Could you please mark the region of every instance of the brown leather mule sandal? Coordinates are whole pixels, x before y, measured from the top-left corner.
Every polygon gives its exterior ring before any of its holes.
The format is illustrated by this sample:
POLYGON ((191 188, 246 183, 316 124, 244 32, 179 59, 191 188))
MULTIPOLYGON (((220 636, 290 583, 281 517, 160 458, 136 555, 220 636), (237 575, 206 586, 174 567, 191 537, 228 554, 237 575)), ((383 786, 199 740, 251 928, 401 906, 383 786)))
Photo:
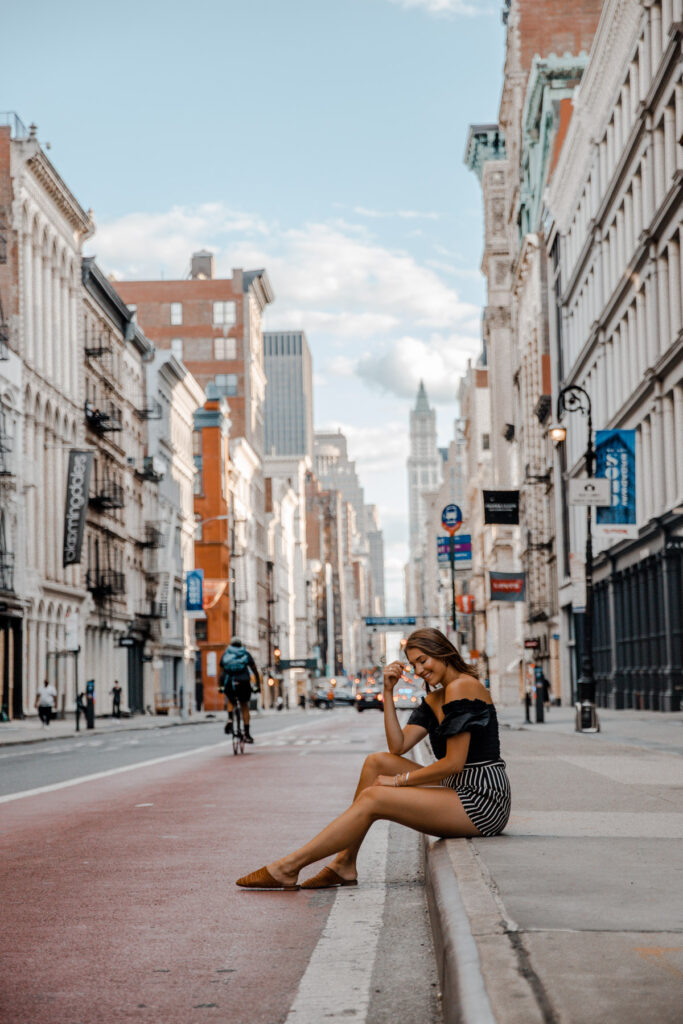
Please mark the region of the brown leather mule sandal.
POLYGON ((291 891, 300 889, 299 884, 286 884, 278 881, 269 872, 265 866, 240 878, 236 881, 236 885, 246 888, 261 890, 286 890, 291 891))

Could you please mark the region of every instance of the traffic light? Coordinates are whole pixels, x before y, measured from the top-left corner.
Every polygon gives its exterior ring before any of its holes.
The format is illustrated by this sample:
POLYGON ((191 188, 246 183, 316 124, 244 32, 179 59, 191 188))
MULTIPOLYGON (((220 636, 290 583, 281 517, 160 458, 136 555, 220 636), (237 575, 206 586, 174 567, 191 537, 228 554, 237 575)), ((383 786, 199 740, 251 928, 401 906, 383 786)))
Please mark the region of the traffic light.
POLYGON ((274 658, 275 668, 278 669, 280 665, 281 651, 279 647, 275 647, 273 652, 274 658))

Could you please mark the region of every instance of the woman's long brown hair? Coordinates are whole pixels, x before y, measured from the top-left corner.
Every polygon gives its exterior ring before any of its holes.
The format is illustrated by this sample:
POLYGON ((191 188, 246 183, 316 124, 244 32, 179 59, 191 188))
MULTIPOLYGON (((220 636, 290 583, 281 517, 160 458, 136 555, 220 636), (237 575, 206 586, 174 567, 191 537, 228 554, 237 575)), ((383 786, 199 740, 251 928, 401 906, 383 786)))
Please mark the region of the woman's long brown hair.
MULTIPOLYGON (((405 649, 411 648, 417 648, 425 654, 444 662, 460 672, 476 677, 476 669, 467 664, 457 649, 445 635, 435 628, 425 627, 413 631, 409 636, 405 644, 405 649)), ((425 682, 428 691, 430 686, 425 682)))

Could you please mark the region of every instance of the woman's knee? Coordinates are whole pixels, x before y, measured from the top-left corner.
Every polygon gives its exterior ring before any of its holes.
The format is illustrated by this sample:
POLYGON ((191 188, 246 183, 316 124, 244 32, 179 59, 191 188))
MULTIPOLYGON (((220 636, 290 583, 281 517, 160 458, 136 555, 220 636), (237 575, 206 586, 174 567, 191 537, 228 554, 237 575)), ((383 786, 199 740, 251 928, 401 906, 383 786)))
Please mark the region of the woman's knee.
POLYGON ((389 761, 392 756, 386 752, 376 752, 367 756, 364 763, 364 768, 366 768, 376 775, 385 774, 389 761))

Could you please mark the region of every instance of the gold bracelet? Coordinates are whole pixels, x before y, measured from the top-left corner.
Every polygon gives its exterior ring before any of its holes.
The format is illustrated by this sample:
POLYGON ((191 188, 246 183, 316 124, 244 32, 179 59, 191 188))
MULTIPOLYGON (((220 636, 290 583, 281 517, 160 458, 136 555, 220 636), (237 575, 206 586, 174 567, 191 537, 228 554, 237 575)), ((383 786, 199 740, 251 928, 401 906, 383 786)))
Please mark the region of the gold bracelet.
POLYGON ((407 786, 410 773, 411 772, 407 772, 404 777, 404 781, 403 781, 402 785, 407 786))
POLYGON ((400 785, 399 780, 399 774, 397 773, 394 777, 394 787, 398 787, 400 785))

